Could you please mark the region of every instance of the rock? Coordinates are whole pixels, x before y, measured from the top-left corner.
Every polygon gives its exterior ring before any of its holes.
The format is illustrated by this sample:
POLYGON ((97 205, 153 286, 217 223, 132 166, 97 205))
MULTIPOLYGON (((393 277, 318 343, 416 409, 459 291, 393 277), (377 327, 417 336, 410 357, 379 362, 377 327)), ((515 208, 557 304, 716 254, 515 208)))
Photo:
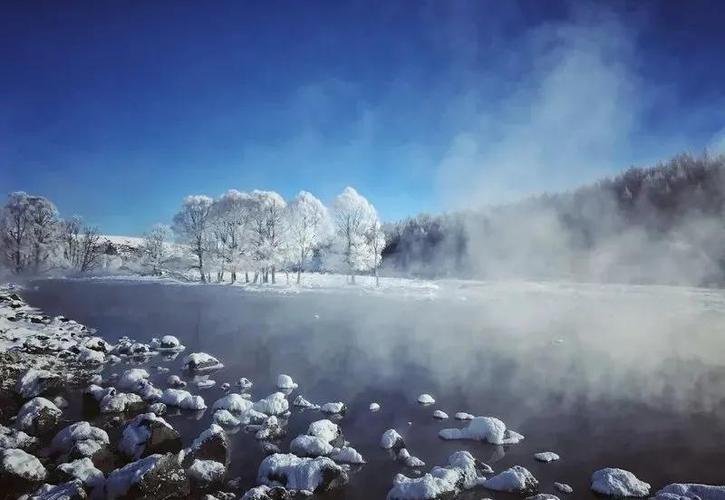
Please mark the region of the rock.
POLYGON ((54 390, 61 388, 63 383, 61 376, 55 373, 45 370, 40 370, 33 368, 29 368, 18 380, 15 389, 16 393, 25 399, 33 398, 54 390))
POLYGON ((290 446, 290 451, 294 454, 301 457, 309 457, 326 456, 333 452, 334 447, 322 438, 308 435, 300 435, 291 441, 290 446))
POLYGON ((322 439, 334 446, 340 446, 344 445, 344 440, 342 434, 338 425, 327 419, 322 419, 311 423, 308 427, 307 433, 308 435, 317 437, 322 439))
POLYGON ((319 493, 344 485, 348 482, 347 471, 327 457, 307 458, 301 458, 291 454, 275 454, 265 458, 260 465, 258 473, 258 482, 270 486, 282 485, 287 489, 319 493))
POLYGON ((352 464, 356 465, 365 463, 365 461, 361 454, 351 447, 346 446, 341 448, 337 448, 328 456, 333 460, 338 463, 352 464))
POLYGON ((105 476, 100 470, 96 468, 90 458, 84 457, 68 463, 64 463, 58 466, 56 473, 65 481, 79 480, 86 487, 91 489, 102 485, 105 481, 105 476))
POLYGON ((227 410, 233 414, 240 415, 249 411, 253 407, 253 403, 239 394, 231 393, 219 399, 213 404, 212 408, 214 411, 221 410, 227 410))
POLYGON ((157 402, 150 405, 149 405, 148 409, 149 411, 154 413, 158 416, 162 416, 167 413, 167 407, 164 403, 158 402, 157 402))
POLYGON ((435 410, 433 413, 433 418, 441 420, 448 419, 448 414, 447 414, 441 410, 435 410))
POLYGON ((133 390, 137 386, 138 382, 144 380, 148 380, 150 376, 147 370, 140 368, 133 368, 124 371, 117 383, 118 389, 129 390, 133 390))
POLYGON ((457 412, 454 417, 455 419, 464 421, 465 420, 471 420, 476 417, 475 416, 469 413, 463 412, 457 412))
POLYGON ((85 347, 80 347, 78 351, 77 360, 81 363, 92 365, 102 365, 105 361, 105 357, 104 353, 99 351, 90 349, 85 347))
POLYGON ((284 374, 280 374, 277 379, 277 387, 280 389, 284 389, 288 390, 297 388, 298 386, 289 375, 284 374))
POLYGON ((92 457, 97 453, 105 448, 109 445, 109 435, 103 430, 93 426, 89 422, 82 421, 70 425, 58 432, 51 442, 51 449, 55 452, 64 454, 71 458, 92 457))
POLYGON ((193 395, 186 391, 178 389, 165 389, 162 394, 161 401, 168 406, 189 410, 202 410, 207 408, 202 397, 197 395, 193 395))
POLYGON ((281 415, 287 412, 289 408, 289 404, 284 394, 280 392, 276 392, 258 401, 253 404, 252 408, 256 411, 263 413, 270 416, 276 416, 281 415))
POLYGON ((435 400, 431 395, 427 394, 420 394, 417 400, 421 404, 426 405, 430 405, 435 403, 435 400))
POLYGON ((560 459, 559 455, 553 452, 548 451, 546 452, 541 452, 534 454, 534 458, 538 461, 547 463, 548 462, 556 461, 560 459))
POLYGON ((83 500, 88 498, 81 481, 77 480, 73 480, 59 485, 44 484, 29 497, 30 500, 83 500))
POLYGON ((153 342, 152 345, 158 350, 164 352, 180 352, 185 350, 185 346, 183 346, 177 337, 170 335, 165 335, 157 342, 153 342))
POLYGON ((220 409, 215 412, 213 416, 214 422, 219 425, 223 427, 236 427, 241 425, 241 421, 235 417, 232 413, 225 409, 220 409))
POLYGON ((110 353, 112 349, 111 345, 103 339, 99 337, 90 337, 84 340, 83 345, 85 348, 93 350, 98 351, 105 354, 110 353))
POLYGON ((476 417, 469 421, 468 426, 461 429, 452 428, 446 429, 442 429, 439 433, 439 437, 448 440, 465 439, 485 441, 491 444, 501 445, 517 443, 523 439, 523 436, 513 431, 506 429, 506 425, 499 419, 492 417, 476 417))
POLYGON ((22 431, 0 425, 0 449, 17 448, 23 449, 25 451, 30 451, 38 446, 38 439, 29 435, 22 431))
POLYGON ((177 431, 162 418, 153 413, 145 413, 137 416, 128 423, 124 429, 122 437, 119 443, 119 450, 127 456, 137 460, 142 457, 152 454, 162 454, 168 452, 178 452, 181 448, 181 440, 177 431))
POLYGON ((23 405, 19 412, 15 423, 17 428, 32 435, 41 435, 53 430, 59 423, 62 411, 58 408, 50 401, 41 397, 36 397, 23 405))
POLYGON ((649 494, 650 488, 649 484, 638 479, 635 475, 628 471, 617 468, 605 468, 592 473, 591 489, 595 492, 610 496, 627 497, 645 497, 649 494))
POLYGON ((220 387, 221 390, 226 392, 230 390, 230 386, 231 387, 229 383, 222 383, 220 387))
POLYGON ((675 483, 666 486, 657 492, 655 496, 655 500, 721 500, 725 499, 725 486, 716 486, 700 484, 684 483, 675 483))
POLYGON ((369 408, 370 411, 372 412, 376 412, 380 410, 380 404, 376 402, 372 402, 374 403, 370 403, 369 408))
POLYGON ((236 384, 240 389, 242 391, 246 391, 252 388, 253 384, 250 380, 244 377, 241 377, 236 383, 236 384))
POLYGON ((47 471, 40 461, 34 456, 18 448, 11 448, 0 450, 0 486, 3 492, 19 492, 27 489, 33 485, 41 482, 45 480, 47 476, 47 471))
POLYGON ((255 435, 256 439, 261 440, 275 440, 280 438, 285 435, 285 431, 279 423, 277 417, 271 416, 265 420, 261 426, 257 431, 255 435))
POLYGON ((186 387, 187 383, 181 379, 178 375, 172 375, 168 377, 167 381, 167 385, 172 388, 181 388, 186 387))
POLYGON ((387 429, 383 434, 380 443, 380 447, 384 449, 391 449, 396 452, 401 449, 405 448, 405 444, 402 437, 399 433, 393 429, 387 429))
POLYGON ((224 464, 228 464, 230 459, 230 447, 228 439, 222 427, 213 423, 208 429, 204 431, 194 440, 189 451, 189 456, 195 460, 212 460, 224 464))
POLYGON ((398 452, 396 457, 399 462, 403 463, 406 467, 413 468, 419 468, 425 466, 425 462, 418 458, 419 457, 412 456, 406 448, 401 448, 398 452))
POLYGON ((541 494, 538 494, 526 497, 526 499, 524 500, 561 500, 557 496, 550 494, 545 494, 539 493, 541 494))
POLYGON ((206 353, 200 353, 191 353, 184 358, 183 363, 185 369, 192 372, 204 372, 215 371, 222 368, 225 366, 214 357, 206 353))
POLYGON ((513 492, 525 494, 534 492, 538 484, 538 482, 530 472, 526 468, 516 465, 498 474, 487 480, 482 482, 483 487, 496 491, 513 492))
POLYGON ((569 485, 565 483, 555 482, 554 485, 555 489, 556 489, 560 492, 566 494, 570 494, 574 491, 572 487, 569 485))
POLYGON ((201 488, 206 488, 215 483, 221 483, 223 480, 226 473, 226 466, 222 463, 211 460, 202 460, 196 459, 187 470, 188 476, 201 488))
POLYGON ((156 454, 140 459, 110 473, 105 484, 105 497, 109 499, 128 498, 147 499, 188 498, 190 493, 190 486, 188 476, 179 461, 179 456, 174 454, 160 455, 156 454))
POLYGON ((314 404, 307 400, 301 395, 298 395, 293 402, 293 406, 300 408, 309 409, 320 409, 319 405, 314 404))
POLYGON ((445 467, 435 467, 430 472, 419 478, 409 478, 401 474, 396 475, 393 481, 393 487, 388 494, 388 500, 413 500, 447 498, 454 497, 463 490, 471 489, 481 481, 480 472, 477 466, 477 462, 468 451, 460 451, 452 454, 449 458, 449 465, 445 467))
POLYGON ((275 487, 270 487, 265 485, 261 485, 248 490, 241 498, 241 500, 291 500, 292 497, 289 491, 282 487, 277 486, 275 487))
POLYGON ((343 414, 348 410, 345 404, 341 402, 330 402, 322 405, 320 409, 323 413, 332 414, 343 414))
POLYGON ((133 412, 141 410, 145 407, 145 403, 140 396, 130 393, 125 393, 117 392, 112 388, 99 402, 100 413, 110 413, 133 412))

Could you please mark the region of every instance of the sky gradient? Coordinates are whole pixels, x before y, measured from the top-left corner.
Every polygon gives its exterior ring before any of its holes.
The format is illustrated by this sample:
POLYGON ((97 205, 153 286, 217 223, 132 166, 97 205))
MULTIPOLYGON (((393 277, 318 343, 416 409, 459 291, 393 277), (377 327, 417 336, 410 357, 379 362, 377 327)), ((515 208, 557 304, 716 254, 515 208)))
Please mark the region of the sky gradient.
POLYGON ((22 190, 51 197, 63 215, 79 214, 108 234, 139 235, 154 222, 168 222, 186 194, 218 195, 228 189, 271 189, 289 198, 304 188, 328 203, 348 184, 369 198, 385 220, 505 201, 536 192, 567 189, 636 164, 648 164, 682 151, 725 150, 725 14, 719 1, 662 2, 454 1, 403 2, 221 2, 101 2, 93 1, 3 2, 0 8, 0 186, 4 192, 22 190))

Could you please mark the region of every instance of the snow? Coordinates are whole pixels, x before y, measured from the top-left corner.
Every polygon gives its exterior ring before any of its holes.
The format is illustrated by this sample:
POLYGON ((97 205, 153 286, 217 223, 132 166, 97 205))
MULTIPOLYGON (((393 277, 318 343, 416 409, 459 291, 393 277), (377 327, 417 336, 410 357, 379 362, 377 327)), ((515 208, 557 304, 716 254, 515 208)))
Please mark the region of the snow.
POLYGON ((421 459, 410 454, 407 448, 401 448, 397 456, 397 460, 404 464, 406 467, 415 468, 425 467, 425 462, 421 460, 421 459))
POLYGON ((459 451, 452 454, 449 458, 449 465, 445 467, 436 467, 422 477, 414 478, 409 478, 401 474, 396 475, 393 481, 393 487, 387 495, 387 500, 430 500, 442 497, 453 497, 463 489, 470 489, 477 485, 480 480, 476 470, 475 459, 468 451, 459 451))
POLYGON ((298 387, 298 384, 294 382, 292 378, 288 375, 284 374, 280 374, 277 379, 277 387, 280 389, 294 389, 298 387))
POLYGON ((174 432, 174 428, 162 418, 157 416, 154 412, 153 412, 138 415, 128 422, 124 428, 122 436, 118 446, 119 450, 126 455, 137 460, 143 455, 148 441, 152 435, 150 427, 151 423, 153 422, 174 432))
POLYGON ((347 408, 345 404, 341 402, 330 402, 322 405, 320 409, 323 413, 334 414, 340 414, 345 412, 347 408))
POLYGON ((133 462, 111 472, 106 481, 105 486, 105 494, 106 498, 113 499, 124 497, 131 487, 139 481, 156 466, 162 455, 156 454, 144 458, 135 462, 133 462))
POLYGON ((369 410, 372 412, 376 412, 380 410, 380 404, 376 402, 372 402, 369 406, 369 410))
POLYGON ((320 438, 329 443, 335 440, 341 433, 339 427, 334 423, 327 419, 322 419, 313 422, 308 426, 307 435, 314 436, 320 438))
POLYGON ((276 392, 258 401, 253 404, 253 409, 267 415, 280 415, 286 413, 289 408, 289 404, 284 393, 276 392))
POLYGON ((302 395, 298 395, 293 402, 293 406, 306 409, 320 409, 319 406, 305 399, 302 395))
POLYGON ((220 409, 214 412, 213 417, 214 422, 219 425, 225 427, 236 427, 242 424, 241 423, 240 419, 236 418, 232 413, 225 409, 220 409))
POLYGON ((97 365, 103 364, 105 361, 105 357, 104 353, 100 351, 94 350, 84 347, 80 347, 78 355, 78 361, 82 363, 97 365))
POLYGON ((135 394, 129 393, 120 393, 111 388, 107 393, 100 401, 99 406, 101 413, 118 413, 127 411, 134 407, 140 406, 143 401, 141 397, 135 394))
POLYGON ((565 483, 555 482, 554 485, 555 489, 565 494, 570 494, 574 491, 572 487, 569 485, 565 483))
POLYGON ((403 443, 403 439, 397 431, 393 429, 388 429, 382 435, 380 443, 380 447, 384 449, 391 449, 403 443))
POLYGON ((206 378, 202 379, 194 380, 194 385, 199 389, 208 389, 215 386, 216 385, 216 381, 209 379, 206 378))
POLYGON ((299 435, 290 442, 290 452, 298 456, 305 456, 309 457, 326 456, 333 452, 333 446, 326 440, 320 437, 309 435, 299 435))
POLYGON ((365 463, 365 460, 359 452, 353 448, 348 446, 344 446, 343 448, 337 449, 330 454, 330 458, 339 463, 352 464, 357 465, 365 463))
POLYGON ((39 460, 34 456, 20 449, 14 448, 0 450, 0 454, 2 466, 1 470, 12 475, 26 480, 35 482, 42 481, 46 478, 47 472, 45 468, 39 460))
POLYGON ((240 389, 242 391, 246 391, 252 388, 253 384, 250 380, 244 377, 241 377, 236 383, 236 384, 240 389))
POLYGON ((259 440, 270 440, 277 439, 283 436, 285 432, 281 426, 276 416, 271 416, 265 420, 255 434, 255 438, 259 440))
POLYGON ((0 425, 0 449, 15 448, 27 449, 33 447, 37 444, 37 438, 31 436, 22 431, 0 425))
POLYGON ((635 475, 628 471, 617 468, 604 468, 593 473, 591 483, 591 489, 595 492, 610 496, 639 497, 644 497, 649 495, 650 488, 649 484, 638 479, 635 475))
POLYGON ((453 440, 462 439, 486 441, 491 444, 501 445, 506 444, 514 444, 520 442, 523 438, 523 436, 513 431, 507 430, 505 424, 500 420, 494 417, 474 417, 464 429, 451 428, 444 429, 439 432, 440 437, 447 440, 453 440))
POLYGON ((104 483, 105 477, 101 471, 95 467, 91 459, 87 457, 84 457, 68 463, 64 463, 58 466, 58 469, 72 477, 72 478, 80 480, 85 486, 93 488, 104 483))
POLYGON ((538 483, 530 471, 523 467, 517 465, 506 470, 481 483, 486 488, 496 491, 525 493, 534 490, 538 483))
POLYGON ((45 370, 41 370, 33 368, 29 368, 17 381, 16 392, 25 399, 29 399, 41 395, 49 384, 50 383, 61 380, 58 374, 45 370))
POLYGON ((147 370, 140 368, 134 368, 125 370, 117 382, 117 386, 121 389, 128 390, 132 390, 137 387, 138 382, 144 380, 148 380, 150 376, 147 370))
POLYGON ((178 375, 170 375, 167 380, 167 385, 172 388, 181 388, 186 387, 187 383, 181 379, 178 375))
POLYGON ((191 477, 202 483, 207 483, 220 482, 226 473, 226 468, 224 464, 211 460, 202 460, 196 459, 188 469, 188 472, 191 477))
POLYGON ((654 500, 721 500, 725 499, 725 486, 716 486, 700 484, 686 483, 675 483, 666 486, 657 492, 654 500))
POLYGON ((191 394, 187 391, 179 389, 172 389, 170 388, 163 391, 161 401, 168 406, 188 410, 201 410, 206 409, 205 402, 201 396, 191 394))
POLYGON ((159 342, 152 344, 158 350, 164 352, 180 352, 185 350, 185 346, 183 346, 177 337, 170 335, 166 335, 161 338, 159 342))
POLYGON ((21 430, 32 434, 35 432, 36 420, 40 415, 45 413, 59 419, 63 412, 50 401, 42 397, 36 397, 23 405, 19 410, 16 421, 16 427, 21 430))
POLYGON ((186 356, 183 361, 183 365, 185 369, 194 372, 206 372, 219 370, 225 366, 216 358, 207 353, 199 352, 195 352, 186 356))
POLYGON ((555 453, 550 451, 541 452, 534 454, 534 458, 538 461, 543 462, 549 462, 556 461, 560 459, 559 455, 555 453))
POLYGON ((435 404, 435 399, 429 394, 423 394, 419 395, 417 400, 420 404, 427 405, 435 404))
POLYGON ((433 418, 441 420, 449 419, 448 414, 447 414, 441 410, 435 410, 433 413, 433 418))
POLYGON ((212 406, 212 410, 227 410, 232 413, 238 415, 248 412, 253 407, 253 403, 249 400, 241 396, 240 394, 233 393, 225 396, 217 400, 212 406))
POLYGON ((457 412, 454 416, 455 419, 464 421, 467 420, 471 420, 476 417, 475 416, 469 413, 463 412, 457 412))
POLYGON ((103 430, 93 426, 88 422, 84 421, 80 421, 70 425, 58 432, 51 442, 51 446, 54 451, 64 453, 68 453, 74 448, 82 457, 89 457, 109 444, 109 435, 103 430))
POLYGON ((346 474, 343 469, 327 457, 307 458, 301 458, 291 454, 275 454, 265 458, 260 465, 258 473, 258 482, 272 487, 279 482, 286 488, 292 490, 302 490, 312 492, 324 485, 325 478, 331 471, 346 479, 346 474))

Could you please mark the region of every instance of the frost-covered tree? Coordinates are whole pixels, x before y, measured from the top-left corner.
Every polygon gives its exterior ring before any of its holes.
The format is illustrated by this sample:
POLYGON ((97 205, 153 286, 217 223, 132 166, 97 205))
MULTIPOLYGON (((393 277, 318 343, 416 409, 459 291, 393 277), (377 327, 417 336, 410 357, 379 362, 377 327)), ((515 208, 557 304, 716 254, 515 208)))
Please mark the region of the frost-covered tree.
POLYGON ((289 257, 297 269, 297 283, 300 283, 303 268, 315 249, 329 237, 331 232, 331 223, 328 211, 319 199, 308 192, 302 191, 290 203, 287 207, 286 216, 288 252, 289 257))
POLYGON ((338 251, 341 255, 343 263, 350 277, 351 282, 355 283, 355 272, 360 271, 365 271, 373 268, 379 260, 373 254, 373 250, 368 237, 369 230, 378 222, 377 214, 372 204, 352 187, 346 187, 341 194, 336 197, 333 206, 335 227, 338 251))
POLYGON ((146 265, 150 266, 154 275, 160 275, 164 262, 169 258, 169 243, 172 237, 172 231, 170 227, 164 224, 155 224, 144 235, 144 241, 142 249, 143 258, 146 265))
POLYGON ((19 274, 25 269, 30 259, 32 232, 32 222, 30 198, 25 192, 15 192, 10 194, 6 203, 3 207, 0 222, 0 227, 2 231, 2 242, 5 260, 12 271, 19 274))
POLYGON ((82 227, 82 219, 77 215, 65 220, 60 223, 61 242, 63 249, 63 255, 67 265, 71 267, 78 267, 80 260, 80 235, 82 227))
POLYGON ((372 268, 375 276, 376 286, 379 286, 379 269, 381 261, 381 255, 386 243, 385 235, 379 220, 376 218, 368 229, 367 234, 366 232, 367 243, 371 251, 372 259, 372 268))
POLYGON ((31 225, 30 237, 31 253, 31 258, 34 272, 39 273, 58 246, 59 225, 58 212, 54 204, 44 197, 40 196, 32 196, 28 198, 29 200, 29 214, 31 225))
MULTIPOLYGON (((237 271, 243 266, 247 264, 250 251, 248 242, 252 209, 252 197, 246 193, 231 189, 214 202, 212 209, 212 229, 216 250, 222 265, 220 279, 223 279, 224 268, 231 272, 231 281, 235 282, 237 278, 237 271)), ((245 274, 246 281, 249 281, 248 274, 245 274)))
POLYGON ((250 232, 251 258, 257 267, 254 278, 255 283, 261 276, 262 282, 268 282, 271 273, 272 283, 275 283, 275 272, 278 265, 283 261, 286 250, 284 246, 285 242, 285 235, 284 218, 286 203, 282 196, 275 192, 255 190, 250 193, 251 202, 250 221, 250 232))
POLYGON ((179 211, 174 217, 173 222, 173 229, 181 241, 188 245, 192 254, 196 256, 198 262, 196 266, 199 270, 202 282, 206 282, 207 278, 205 264, 209 237, 211 208, 214 201, 209 197, 204 195, 192 195, 185 198, 179 211))

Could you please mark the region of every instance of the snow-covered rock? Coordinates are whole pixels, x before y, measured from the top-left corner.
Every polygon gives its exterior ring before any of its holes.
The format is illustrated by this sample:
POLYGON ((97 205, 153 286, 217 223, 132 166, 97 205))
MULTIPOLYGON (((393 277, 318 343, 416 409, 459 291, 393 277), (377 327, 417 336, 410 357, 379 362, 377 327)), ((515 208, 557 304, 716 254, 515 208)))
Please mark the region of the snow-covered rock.
POLYGON ((338 463, 351 464, 356 465, 365 463, 365 461, 361 454, 356 450, 349 446, 345 446, 341 448, 337 448, 328 456, 333 460, 338 463))
POLYGON ((220 389, 223 391, 229 391, 231 387, 230 384, 225 382, 220 385, 220 389))
POLYGON ((339 426, 327 419, 323 419, 312 422, 308 427, 307 434, 313 436, 320 438, 333 445, 341 440, 342 435, 339 426))
POLYGON ((94 336, 86 338, 83 342, 83 346, 88 349, 94 350, 106 354, 112 351, 113 347, 108 342, 103 339, 99 337, 94 336))
POLYGON ((220 409, 215 411, 213 415, 213 419, 215 423, 223 427, 236 427, 241 425, 241 421, 237 418, 229 411, 225 409, 220 409))
POLYGON ((170 335, 166 335, 152 343, 152 347, 160 351, 165 352, 180 352, 185 350, 185 346, 183 346, 177 337, 170 335))
POLYGON ((222 481, 226 473, 226 466, 222 463, 211 460, 202 460, 196 459, 187 470, 189 477, 204 486, 207 486, 213 483, 218 483, 222 481))
POLYGON ((397 460, 402 463, 407 467, 412 468, 419 468, 425 466, 425 462, 419 458, 415 456, 411 455, 407 448, 401 448, 397 454, 397 460))
POLYGON ((320 493, 348 483, 347 471, 327 457, 307 458, 301 458, 291 454, 275 454, 265 458, 260 465, 258 473, 258 482, 271 486, 281 485, 288 489, 320 493))
POLYGON ((85 421, 81 421, 72 424, 59 431, 53 439, 51 443, 51 449, 55 452, 61 453, 70 456, 71 458, 86 457, 91 457, 95 454, 109 445, 109 436, 104 430, 93 426, 89 423, 85 421))
POLYGON ((561 499, 557 496, 552 494, 541 493, 526 497, 525 500, 559 500, 561 499))
POLYGON ((281 438, 285 433, 276 416, 270 416, 263 422, 255 434, 256 439, 261 440, 273 440, 281 438))
POLYGON ((68 463, 64 463, 58 466, 57 470, 65 476, 63 480, 80 480, 87 488, 94 488, 103 484, 105 480, 104 474, 98 469, 95 466, 90 458, 84 457, 68 463))
POLYGON ((383 434, 381 438, 380 447, 384 449, 389 449, 398 450, 406 447, 402 437, 396 430, 392 429, 387 429, 383 434))
POLYGON ((167 421, 153 413, 146 413, 137 416, 127 423, 118 446, 120 451, 127 456, 136 460, 144 456, 152 454, 179 451, 181 447, 181 441, 178 433, 167 421))
POLYGON ((369 410, 372 412, 376 412, 380 410, 380 404, 376 402, 372 402, 369 406, 369 410))
POLYGON ((265 485, 261 485, 250 489, 241 497, 241 500, 289 500, 291 497, 289 492, 281 486, 271 487, 265 485))
POLYGON ((135 411, 144 407, 145 403, 139 395, 128 393, 117 392, 112 387, 111 390, 106 393, 99 402, 99 408, 101 413, 120 413, 130 411, 135 411))
POLYGON ((0 424, 0 449, 19 448, 28 451, 31 449, 36 447, 38 443, 38 439, 25 433, 25 432, 12 428, 6 427, 0 424))
POLYGON ((194 459, 207 460, 211 460, 225 464, 229 464, 230 452, 230 447, 228 439, 222 427, 212 424, 209 428, 203 431, 193 442, 187 454, 194 459))
POLYGON ((486 488, 496 491, 524 493, 529 493, 535 491, 538 482, 531 473, 526 468, 516 465, 480 483, 486 488))
POLYGON ((492 417, 476 417, 469 421, 468 425, 462 429, 453 428, 443 429, 438 433, 440 437, 447 440, 465 439, 474 440, 485 441, 491 444, 501 445, 517 443, 523 439, 523 436, 511 430, 507 430, 505 424, 499 419, 492 417))
POLYGON ((187 383, 181 379, 178 375, 170 375, 167 379, 167 385, 172 388, 181 388, 186 387, 187 383))
POLYGON ((253 409, 264 414, 272 416, 282 415, 288 411, 289 407, 289 403, 283 393, 279 392, 275 392, 265 398, 261 399, 253 404, 253 409))
POLYGON ((323 413, 332 414, 343 414, 346 412, 347 408, 345 404, 341 402, 329 402, 322 405, 320 409, 323 413))
POLYGON ((55 389, 59 388, 62 384, 62 378, 58 374, 45 370, 39 370, 34 368, 30 368, 17 380, 15 391, 22 397, 26 399, 30 399, 55 389))
POLYGON ((216 385, 216 381, 206 378, 202 378, 193 381, 194 385, 199 389, 204 390, 204 389, 208 389, 215 386, 216 385))
POLYGON ((0 477, 6 481, 15 482, 22 484, 31 484, 45 480, 47 473, 46 469, 36 457, 20 449, 13 448, 0 450, 0 477))
POLYGON ((329 442, 322 438, 316 436, 306 435, 299 435, 290 442, 290 452, 301 457, 309 457, 326 456, 333 452, 334 447, 329 442))
POLYGON ((244 377, 241 377, 236 383, 236 384, 240 389, 242 391, 247 391, 253 387, 253 382, 248 379, 244 377))
POLYGON ((559 455, 555 453, 550 451, 534 453, 534 457, 537 461, 544 462, 549 462, 556 461, 560 459, 559 455))
POLYGON ((96 350, 90 349, 86 347, 80 347, 78 353, 77 358, 79 362, 92 365, 100 365, 105 363, 105 356, 103 352, 96 350))
POLYGON ((596 492, 605 495, 623 497, 644 497, 650 494, 650 484, 639 480, 635 475, 628 471, 617 468, 604 468, 593 473, 591 483, 591 489, 596 492))
POLYGON ((206 407, 204 400, 201 396, 191 394, 187 391, 179 389, 172 389, 170 388, 163 391, 161 402, 170 407, 174 407, 187 410, 204 410, 206 407))
POLYGON ((313 403, 305 399, 302 395, 298 395, 294 400, 292 404, 296 407, 300 408, 309 409, 320 409, 320 406, 313 403))
POLYGON ((149 411, 154 413, 158 416, 162 416, 167 413, 167 407, 164 403, 158 402, 149 405, 148 410, 149 411))
POLYGON ((562 493, 566 494, 570 494, 574 491, 572 487, 568 484, 559 482, 555 482, 554 485, 555 489, 562 493))
POLYGON ((435 399, 429 394, 420 394, 417 399, 420 404, 427 405, 435 404, 435 399))
POLYGON ((239 394, 231 393, 215 401, 211 408, 215 411, 218 410, 227 410, 232 413, 238 415, 247 412, 252 408, 253 404, 251 401, 243 397, 239 394))
POLYGON ((200 352, 188 354, 184 359, 183 364, 184 368, 192 372, 206 372, 218 370, 225 366, 216 358, 206 353, 200 352))
POLYGON ((441 420, 449 419, 448 414, 447 414, 441 410, 435 410, 433 413, 433 418, 441 420))
POLYGON ((62 411, 58 408, 50 401, 42 397, 35 397, 23 405, 19 410, 15 424, 18 429, 33 435, 43 434, 53 429, 59 423, 62 411))
POLYGON ((277 387, 280 389, 290 390, 291 389, 296 389, 299 385, 293 381, 292 377, 286 374, 280 374, 277 379, 277 387))
POLYGON ((72 480, 67 482, 56 485, 48 484, 43 484, 33 493, 29 496, 29 500, 85 500, 87 497, 83 483, 79 480, 72 480))
POLYGON ((725 486, 717 486, 700 484, 686 483, 674 483, 664 487, 655 494, 655 500, 721 500, 725 499, 725 486))
POLYGON ((116 385, 123 390, 133 390, 137 385, 140 381, 149 379, 150 375, 147 370, 140 368, 133 368, 124 371, 120 377, 116 385))
POLYGON ((454 496, 463 490, 473 488, 481 481, 480 472, 476 466, 476 461, 468 451, 459 451, 449 456, 449 465, 445 467, 436 467, 422 477, 414 478, 409 478, 401 474, 396 475, 393 481, 393 487, 387 495, 387 500, 430 500, 440 498, 446 498, 454 496))
POLYGON ((188 497, 190 492, 189 481, 185 471, 179 462, 179 456, 170 454, 164 455, 157 454, 146 457, 117 469, 110 473, 105 483, 105 498, 109 499, 130 498, 171 498, 188 497))
POLYGON ((471 420, 476 417, 475 416, 469 413, 463 412, 458 412, 454 415, 455 419, 464 421, 467 420, 471 420))

